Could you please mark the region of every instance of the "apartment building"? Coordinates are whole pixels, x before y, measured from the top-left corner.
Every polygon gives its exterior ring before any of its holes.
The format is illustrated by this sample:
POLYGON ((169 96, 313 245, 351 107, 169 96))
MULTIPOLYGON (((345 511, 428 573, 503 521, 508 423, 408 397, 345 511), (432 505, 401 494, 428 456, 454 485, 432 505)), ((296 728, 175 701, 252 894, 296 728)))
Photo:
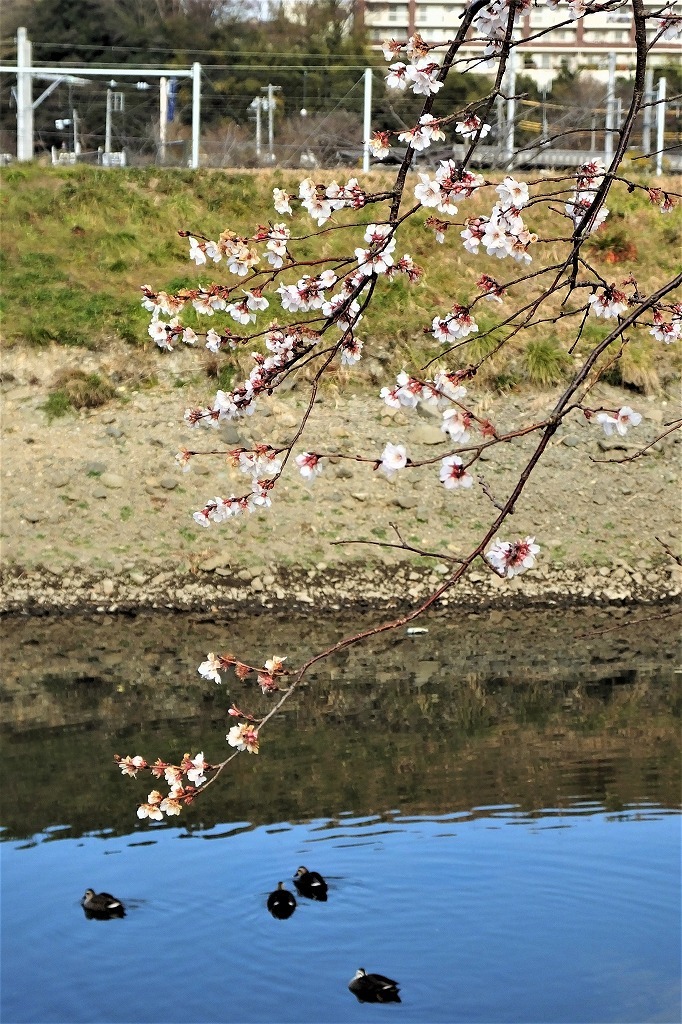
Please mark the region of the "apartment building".
MULTIPOLYGON (((537 77, 547 80, 564 63, 572 70, 582 67, 598 67, 611 52, 616 52, 619 68, 634 67, 634 24, 628 8, 595 13, 568 23, 565 4, 562 10, 553 10, 544 3, 530 7, 520 21, 516 34, 524 41, 519 47, 519 64, 531 73, 535 68, 545 73, 537 77)), ((428 42, 445 43, 457 33, 462 15, 468 5, 460 0, 450 3, 432 0, 356 0, 356 17, 360 18, 367 29, 370 41, 377 46, 385 39, 406 38, 417 30, 428 42)), ((682 46, 679 40, 669 41, 659 40, 652 55, 655 63, 682 61, 682 46)), ((484 44, 470 32, 461 56, 474 57, 481 53, 484 44)), ((645 8, 653 12, 662 9, 659 0, 644 0, 645 8)))

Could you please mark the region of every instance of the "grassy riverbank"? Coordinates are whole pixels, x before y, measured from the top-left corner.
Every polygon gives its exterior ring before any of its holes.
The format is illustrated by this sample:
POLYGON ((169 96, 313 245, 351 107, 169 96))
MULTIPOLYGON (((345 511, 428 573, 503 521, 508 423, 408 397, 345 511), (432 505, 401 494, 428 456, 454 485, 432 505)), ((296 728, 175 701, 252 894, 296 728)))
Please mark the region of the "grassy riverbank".
MULTIPOLYGON (((0 260, 3 283, 4 339, 10 345, 46 346, 52 343, 102 350, 115 341, 148 347, 148 315, 140 308, 139 289, 143 283, 168 290, 221 278, 221 268, 196 268, 187 258, 188 244, 176 234, 183 228, 215 237, 226 228, 248 236, 258 223, 281 220, 271 205, 274 185, 296 191, 299 174, 272 172, 183 171, 154 169, 109 171, 90 167, 49 168, 33 165, 2 170, 3 251, 0 260)), ((470 257, 461 246, 458 228, 450 232, 443 247, 435 243, 432 231, 424 228, 425 212, 418 213, 400 229, 399 246, 427 271, 416 287, 399 280, 379 290, 362 327, 375 352, 390 355, 396 366, 417 365, 439 348, 423 330, 454 301, 469 302, 476 294, 475 282, 482 271, 506 279, 519 269, 493 258, 470 257)), ((619 281, 633 273, 644 293, 675 270, 682 238, 682 210, 663 217, 639 192, 630 194, 620 185, 609 196, 610 218, 589 244, 589 255, 606 279, 619 281)), ((540 387, 557 385, 571 372, 574 356, 607 331, 604 324, 590 319, 576 351, 567 354, 575 333, 574 317, 555 325, 541 325, 524 333, 523 345, 515 340, 486 368, 487 383, 504 389, 525 383, 540 387)), ((674 354, 664 346, 651 346, 648 338, 631 340, 610 380, 652 391, 675 374, 674 354)), ((561 213, 573 179, 555 185, 557 197, 550 206, 529 206, 526 219, 531 229, 544 238, 559 238, 569 233, 569 222, 561 213)), ((316 241, 306 240, 295 247, 302 258, 350 254, 358 239, 333 230, 316 241)), ((493 199, 491 186, 483 197, 462 202, 457 220, 484 211, 493 199)), ((495 346, 496 334, 469 344, 460 357, 464 363, 495 346)), ((534 267, 556 260, 561 247, 558 241, 537 246, 534 267)), ((494 327, 501 314, 487 305, 477 316, 481 333, 494 327)), ((389 189, 393 175, 374 171, 367 178, 372 189, 389 189)), ((305 214, 292 220, 293 231, 304 235, 315 226, 305 214)), ((369 221, 379 213, 375 207, 356 216, 344 212, 335 219, 369 221)), ((535 293, 536 283, 528 282, 521 296, 525 299, 535 293)), ((321 176, 346 181, 348 171, 321 176)), ((405 193, 411 202, 412 182, 405 193)))

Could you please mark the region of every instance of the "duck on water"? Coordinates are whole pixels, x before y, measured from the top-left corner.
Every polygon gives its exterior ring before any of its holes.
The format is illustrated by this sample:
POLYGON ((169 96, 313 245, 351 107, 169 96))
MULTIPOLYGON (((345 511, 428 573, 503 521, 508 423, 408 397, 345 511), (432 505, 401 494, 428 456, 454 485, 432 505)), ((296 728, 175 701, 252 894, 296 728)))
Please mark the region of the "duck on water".
POLYGON ((284 888, 284 883, 280 881, 276 889, 268 896, 267 903, 267 908, 273 916, 279 919, 287 919, 293 914, 296 908, 296 900, 292 893, 284 888))
POLYGON ((362 1002, 386 1003, 393 1002, 400 1003, 399 986, 397 982, 385 976, 375 973, 367 973, 364 968, 359 968, 347 987, 362 1002))
POLYGON ((308 898, 323 902, 327 900, 328 885, 322 876, 317 871, 310 871, 304 866, 299 866, 293 880, 299 894, 308 898))
POLYGON ((86 890, 81 902, 83 908, 86 916, 91 919, 100 919, 104 920, 114 918, 121 918, 125 916, 125 908, 122 902, 107 892, 96 893, 90 888, 86 890))

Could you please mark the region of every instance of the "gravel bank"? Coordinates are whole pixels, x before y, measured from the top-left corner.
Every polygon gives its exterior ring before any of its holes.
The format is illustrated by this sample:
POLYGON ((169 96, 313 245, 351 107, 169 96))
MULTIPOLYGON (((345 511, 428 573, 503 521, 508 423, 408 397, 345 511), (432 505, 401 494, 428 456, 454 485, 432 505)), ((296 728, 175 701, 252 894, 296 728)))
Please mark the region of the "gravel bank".
MULTIPOLYGON (((150 609, 163 609, 179 611, 258 612, 272 609, 314 613, 343 611, 358 607, 404 611, 420 602, 441 583, 448 568, 438 563, 433 571, 419 571, 408 565, 389 568, 348 565, 336 570, 287 570, 274 574, 245 569, 219 576, 216 569, 190 574, 178 574, 171 564, 150 576, 136 570, 116 577, 77 570, 57 575, 41 566, 26 571, 15 567, 3 573, 0 613, 38 614, 92 611, 111 613, 150 609)), ((508 581, 473 570, 458 586, 439 600, 438 605, 471 611, 491 608, 558 607, 665 602, 678 598, 682 590, 682 570, 677 566, 648 566, 641 562, 639 569, 624 565, 587 571, 582 567, 562 568, 550 573, 542 567, 534 573, 508 581)))
MULTIPOLYGON (((284 443, 292 436, 306 399, 298 390, 261 406, 256 416, 214 432, 190 432, 181 419, 186 406, 206 403, 215 390, 194 353, 136 353, 124 348, 94 354, 56 348, 38 351, 10 350, 3 356, 2 517, 3 574, 0 612, 9 613, 88 610, 129 611, 136 608, 341 610, 352 605, 391 609, 412 607, 438 585, 449 570, 444 561, 420 559, 407 563, 405 553, 375 545, 393 538, 391 523, 415 546, 460 559, 477 541, 496 512, 480 485, 465 493, 447 492, 438 481, 439 458, 448 448, 438 422, 428 415, 390 410, 377 399, 378 386, 388 380, 377 360, 367 360, 371 391, 348 395, 334 386, 321 395, 309 424, 306 445, 314 450, 355 452, 376 458, 387 441, 406 443, 413 459, 431 458, 434 464, 403 472, 390 481, 367 465, 331 459, 311 488, 293 468, 278 484, 270 511, 205 530, 194 523, 191 512, 215 494, 241 493, 249 485, 223 456, 193 460, 193 472, 182 475, 173 458, 182 445, 228 450, 261 442, 284 443), (106 406, 49 420, 44 407, 56 372, 70 365, 120 381, 115 397, 106 406)), ((617 461, 657 438, 663 424, 679 414, 671 397, 635 395, 604 386, 594 389, 592 403, 615 407, 629 403, 644 415, 641 426, 625 438, 608 438, 580 415, 564 424, 534 473, 502 537, 535 535, 542 549, 537 569, 519 579, 503 582, 476 565, 442 604, 469 607, 655 602, 680 596, 680 571, 657 538, 674 548, 679 535, 679 431, 634 462, 617 461)), ((472 405, 504 431, 541 418, 556 400, 556 394, 513 393, 494 402, 472 390, 472 405)), ((489 450, 476 471, 499 500, 509 493, 535 445, 530 437, 489 450)))

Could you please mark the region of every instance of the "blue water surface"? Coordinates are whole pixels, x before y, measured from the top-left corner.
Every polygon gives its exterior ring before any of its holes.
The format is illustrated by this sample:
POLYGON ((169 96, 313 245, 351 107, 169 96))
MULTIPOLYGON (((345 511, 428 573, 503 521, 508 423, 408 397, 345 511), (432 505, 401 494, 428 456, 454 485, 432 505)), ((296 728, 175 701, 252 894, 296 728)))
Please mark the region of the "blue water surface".
POLYGON ((73 839, 54 828, 27 841, 3 844, 3 1020, 9 1024, 47 1022, 377 1022, 677 1022, 680 1018, 680 820, 677 814, 649 802, 610 813, 588 799, 563 809, 529 813, 504 805, 436 816, 404 816, 394 809, 365 818, 348 813, 302 824, 233 822, 196 832, 162 826, 124 836, 93 834, 73 839), (280 879, 289 882, 299 863, 320 871, 330 883, 328 903, 300 900, 290 920, 277 921, 266 911, 266 897, 280 879), (402 1005, 360 1005, 346 987, 359 965, 400 981, 402 1005), (129 909, 123 920, 87 921, 78 903, 86 886, 115 893, 129 909))

